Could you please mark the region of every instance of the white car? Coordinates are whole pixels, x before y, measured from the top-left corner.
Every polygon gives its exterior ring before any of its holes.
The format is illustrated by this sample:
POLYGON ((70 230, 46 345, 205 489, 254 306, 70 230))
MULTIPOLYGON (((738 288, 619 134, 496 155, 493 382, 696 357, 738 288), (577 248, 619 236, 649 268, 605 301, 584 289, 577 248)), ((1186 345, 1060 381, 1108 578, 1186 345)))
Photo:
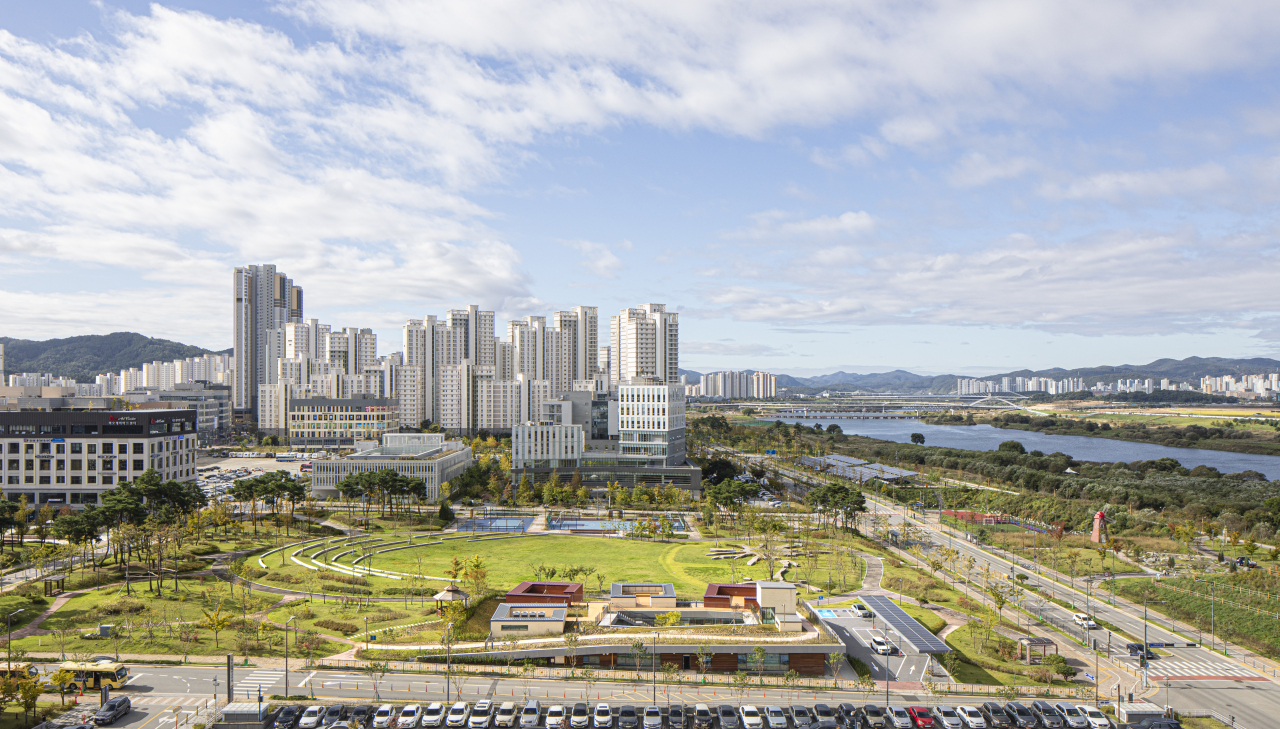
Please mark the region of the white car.
POLYGON ((1054 708, 1062 718, 1065 726, 1069 729, 1090 729, 1090 724, 1084 714, 1075 706, 1065 702, 1061 702, 1054 705, 1054 708))
POLYGON ((1076 624, 1088 630, 1096 629, 1099 627, 1092 617, 1083 613, 1073 613, 1073 619, 1076 624))
POLYGON ((872 637, 870 646, 874 652, 880 655, 892 655, 894 651, 892 646, 883 638, 879 637, 872 637))
POLYGON ((778 706, 768 706, 765 710, 765 717, 768 723, 768 729, 787 729, 788 723, 786 715, 782 708, 778 706))
POLYGON ((961 720, 959 714, 953 707, 947 706, 934 706, 931 713, 934 723, 944 729, 962 729, 961 720))
POLYGON ((417 727, 422 716, 422 709, 421 705, 415 704, 411 704, 402 708, 396 723, 397 729, 413 729, 417 727))
POLYGON ((1109 720, 1105 714, 1095 707, 1087 705, 1077 705, 1076 707, 1087 719, 1092 729, 1110 729, 1110 724, 1109 720))
POLYGON ((468 704, 460 701, 453 704, 448 711, 445 722, 446 726, 458 728, 466 726, 469 715, 468 704))
POLYGON ((298 722, 299 729, 316 729, 320 724, 327 708, 323 706, 311 706, 304 711, 298 722))
POLYGON ((576 703, 570 712, 570 729, 588 729, 590 721, 590 712, 587 703, 576 703))
POLYGON ((661 711, 659 707, 651 705, 647 707, 644 711, 642 719, 642 725, 643 729, 662 729, 663 720, 661 711))
POLYGON ((745 705, 740 708, 741 722, 743 729, 762 729, 764 721, 760 712, 755 706, 749 705, 745 705))
POLYGON ((596 705, 593 717, 593 726, 597 729, 608 729, 612 727, 613 721, 612 715, 610 707, 607 703, 600 703, 596 705))
POLYGON ((549 708, 545 717, 545 725, 546 729, 563 729, 565 725, 565 708, 561 705, 554 705, 549 708))
POLYGON ((468 721, 467 726, 471 729, 488 729, 491 718, 492 702, 489 700, 482 700, 475 703, 468 721))
POLYGON ((435 729, 441 727, 443 723, 445 714, 445 708, 443 703, 439 702, 434 702, 427 705, 424 710, 420 722, 420 726, 429 729, 435 729))
POLYGON ((496 710, 494 721, 494 726, 500 729, 509 729, 514 726, 516 719, 516 710, 514 702, 504 702, 496 710))
POLYGON ((985 719, 981 713, 976 707, 970 706, 960 706, 956 708, 962 722, 967 729, 986 729, 985 719))
POLYGON ((875 616, 864 604, 855 604, 849 609, 858 615, 858 617, 865 618, 871 618, 875 616))

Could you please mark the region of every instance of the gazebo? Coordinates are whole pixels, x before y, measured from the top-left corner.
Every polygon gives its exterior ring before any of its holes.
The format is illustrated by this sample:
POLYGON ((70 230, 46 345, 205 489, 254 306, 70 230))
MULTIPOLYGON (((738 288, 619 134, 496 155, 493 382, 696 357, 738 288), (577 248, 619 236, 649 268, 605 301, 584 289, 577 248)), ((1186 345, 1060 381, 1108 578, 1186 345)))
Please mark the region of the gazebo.
POLYGON ((66 575, 48 575, 43 578, 44 592, 44 596, 55 596, 64 592, 66 575))
POLYGON ((1026 659, 1027 664, 1031 666, 1031 659, 1032 651, 1037 648, 1041 651, 1042 659, 1047 656, 1047 648, 1050 646, 1054 647, 1056 653, 1060 653, 1057 644, 1050 638, 1039 636, 1024 637, 1019 639, 1018 658, 1021 659, 1022 649, 1025 645, 1027 654, 1026 659))
POLYGON ((442 602, 448 602, 461 601, 465 606, 470 596, 454 583, 450 583, 445 589, 438 593, 433 597, 437 604, 437 610, 440 610, 442 602))

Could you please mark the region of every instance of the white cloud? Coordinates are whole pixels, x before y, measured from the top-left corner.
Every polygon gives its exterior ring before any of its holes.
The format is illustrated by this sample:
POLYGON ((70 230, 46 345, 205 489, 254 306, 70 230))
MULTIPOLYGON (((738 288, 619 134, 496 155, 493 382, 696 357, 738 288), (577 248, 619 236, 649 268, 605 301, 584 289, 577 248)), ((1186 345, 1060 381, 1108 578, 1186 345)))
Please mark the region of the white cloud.
POLYGON ((1230 181, 1231 177, 1225 168, 1217 163, 1207 163, 1196 167, 1179 169, 1173 168, 1154 170, 1119 172, 1104 172, 1083 177, 1063 184, 1047 183, 1041 186, 1040 193, 1046 197, 1057 199, 1103 199, 1115 201, 1131 196, 1174 196, 1191 195, 1219 189, 1230 181))
POLYGON ((775 210, 752 215, 753 225, 746 229, 730 232, 727 237, 736 238, 767 239, 825 239, 837 237, 850 237, 862 235, 874 229, 875 222, 871 215, 864 211, 849 211, 836 216, 822 216, 806 219, 793 220, 791 214, 775 210))
POLYGON ((953 186, 965 188, 982 186, 998 180, 1020 177, 1035 166, 1031 159, 1024 157, 1016 157, 994 161, 981 152, 971 152, 960 159, 953 167, 948 176, 948 180, 953 186))
MULTIPOLYGON (((579 265, 592 274, 602 278, 616 278, 624 265, 621 259, 611 251, 607 245, 584 240, 564 241, 564 245, 579 252, 582 256, 579 265)), ((625 250, 631 250, 631 245, 629 241, 625 241, 619 247, 625 250)))

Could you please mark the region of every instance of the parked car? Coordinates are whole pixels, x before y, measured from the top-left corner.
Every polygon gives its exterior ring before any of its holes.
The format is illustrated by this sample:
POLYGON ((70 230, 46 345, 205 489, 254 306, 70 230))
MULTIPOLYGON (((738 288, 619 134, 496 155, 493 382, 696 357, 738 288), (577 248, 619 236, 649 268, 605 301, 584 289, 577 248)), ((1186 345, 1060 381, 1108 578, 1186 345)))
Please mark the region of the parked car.
POLYGON ((516 723, 517 716, 515 703, 508 701, 498 706, 494 716, 494 726, 500 729, 511 729, 516 723))
POLYGON ((475 703, 467 722, 468 729, 488 729, 491 721, 492 703, 490 700, 481 700, 475 703))
POLYGON ((962 729, 962 724, 959 713, 953 707, 947 706, 935 706, 931 711, 931 716, 935 722, 942 729, 962 729))
POLYGON ((685 707, 681 704, 671 704, 668 709, 668 725, 669 729, 686 729, 686 718, 685 707))
POLYGON ((638 729, 639 725, 639 720, 635 706, 630 705, 623 705, 619 710, 617 717, 617 729, 638 729))
POLYGON ((412 729, 418 726, 422 719, 423 715, 423 709, 421 705, 417 704, 411 704, 402 707, 396 720, 395 726, 399 729, 412 729))
POLYGON ((658 706, 652 705, 645 708, 642 718, 642 723, 643 729, 662 729, 663 719, 661 711, 658 706))
POLYGON ((808 726, 813 723, 813 718, 811 713, 808 708, 801 705, 794 705, 790 707, 790 712, 793 726, 797 729, 801 729, 808 726))
POLYGON ((1033 701, 1030 707, 1031 712, 1039 721, 1041 726, 1045 729, 1061 729, 1065 726, 1062 716, 1048 702, 1041 700, 1033 701))
POLYGON ((328 707, 322 719, 321 726, 328 726, 346 719, 347 713, 345 705, 340 704, 336 704, 328 707))
POLYGON ((740 710, 742 729, 763 729, 764 719, 760 711, 754 705, 743 705, 740 710))
POLYGON ((872 637, 870 646, 874 652, 880 655, 894 655, 894 648, 883 638, 879 637, 872 637))
POLYGON ((299 719, 298 724, 299 729, 315 729, 319 727, 324 715, 326 709, 322 706, 311 706, 305 710, 299 719))
POLYGON ((1008 718, 1012 727, 1016 729, 1035 729, 1038 724, 1038 720, 1026 706, 1018 702, 1010 702, 1004 706, 1004 712, 1008 718))
POLYGON ((1004 708, 998 702, 985 702, 978 707, 986 724, 989 729, 1009 729, 1012 725, 1012 720, 1005 712, 1004 708))
POLYGON ((539 725, 541 721, 541 706, 539 701, 535 700, 529 700, 522 709, 519 720, 519 726, 523 729, 536 729, 539 725))
POLYGON ((738 729, 739 725, 736 711, 732 705, 719 705, 717 709, 720 729, 738 729))
POLYGON ((1087 705, 1077 705, 1076 707, 1086 718, 1090 725, 1091 729, 1110 729, 1111 724, 1108 717, 1095 707, 1087 705))
POLYGON ((985 719, 981 712, 975 706, 958 706, 957 711, 962 723, 966 729, 986 729, 986 724, 985 719))
POLYGON ((696 704, 694 710, 693 721, 695 729, 711 729, 714 725, 714 715, 707 704, 696 704))
POLYGON ((858 615, 858 617, 865 618, 870 618, 874 617, 874 613, 863 604, 855 604, 849 609, 858 615))
POLYGON ((863 722, 866 727, 872 727, 876 729, 883 729, 889 726, 886 719, 885 710, 876 705, 869 704, 863 707, 862 712, 863 722))
POLYGON ((593 724, 596 729, 607 729, 613 725, 613 719, 610 707, 607 703, 597 703, 593 716, 593 724))
POLYGON ((368 726, 375 708, 371 705, 358 705, 351 708, 348 714, 348 722, 358 729, 363 729, 368 726))
POLYGON ((768 706, 765 710, 764 715, 769 729, 787 729, 788 725, 787 716, 780 706, 768 706))
POLYGON ((274 729, 292 729, 297 722, 301 714, 301 707, 291 705, 283 707, 277 716, 274 725, 274 729))
POLYGON ((827 704, 816 704, 813 708, 813 712, 815 722, 827 722, 838 723, 837 713, 827 704))
POLYGON ((909 706, 906 710, 918 729, 932 729, 935 725, 931 714, 927 707, 921 706, 909 706))
POLYGON ((92 722, 96 725, 109 725, 131 712, 131 702, 129 698, 125 697, 117 697, 109 700, 99 708, 92 718, 92 722))
POLYGON ((837 712, 841 720, 842 725, 850 729, 860 729, 860 719, 861 713, 860 709, 853 704, 849 703, 840 703, 837 708, 837 712))
POLYGON ((1089 729, 1090 723, 1087 718, 1076 706, 1064 702, 1054 703, 1054 709, 1062 718, 1066 726, 1070 729, 1089 729))
POLYGON ((560 705, 554 705, 548 708, 545 718, 545 725, 546 729, 564 729, 566 714, 564 706, 560 705))
POLYGON ((904 707, 894 706, 887 707, 888 726, 894 729, 913 729, 914 723, 910 715, 904 707))
MULTIPOLYGON (((423 709, 422 717, 420 721, 420 726, 430 729, 436 729, 442 726, 445 715, 445 705, 441 702, 432 702, 423 709)), ((375 714, 375 725, 374 729, 377 729, 378 714, 375 714)), ((392 709, 389 705, 387 708, 392 709)))
POLYGON ((575 703, 570 712, 569 721, 569 725, 571 729, 587 729, 590 722, 590 711, 587 703, 575 703))
POLYGON ((448 710, 445 720, 446 727, 458 728, 465 727, 469 717, 469 708, 466 702, 460 701, 454 703, 448 710))

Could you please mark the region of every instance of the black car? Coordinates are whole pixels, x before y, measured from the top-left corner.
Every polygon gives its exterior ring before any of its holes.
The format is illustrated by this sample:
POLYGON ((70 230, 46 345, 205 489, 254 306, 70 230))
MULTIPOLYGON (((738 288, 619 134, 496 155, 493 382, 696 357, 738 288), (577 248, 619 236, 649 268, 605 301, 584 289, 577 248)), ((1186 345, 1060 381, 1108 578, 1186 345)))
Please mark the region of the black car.
POLYGON ((852 729, 859 729, 861 713, 860 709, 853 704, 849 703, 841 703, 837 708, 837 712, 842 726, 852 729))
POLYGON ((719 719, 719 725, 720 729, 738 729, 739 725, 738 717, 735 707, 728 705, 720 705, 716 708, 719 719))
POLYGON ((1156 658, 1156 654, 1142 643, 1127 643, 1126 647, 1130 656, 1133 657, 1143 657, 1145 647, 1145 656, 1148 660, 1156 658))
POLYGON ((1038 719, 1027 707, 1020 703, 1016 702, 1011 702, 1004 707, 1004 711, 1011 723, 1011 725, 1017 729, 1035 729, 1038 725, 1038 719))
POLYGON ((671 729, 685 729, 686 725, 686 718, 684 706, 680 704, 674 704, 669 706, 668 711, 668 727, 671 729))
POLYGON ((99 726, 112 724, 120 718, 126 716, 131 710, 131 702, 129 698, 125 697, 118 697, 109 700, 108 702, 102 705, 92 718, 92 722, 99 726))
POLYGON ((1007 729, 1012 727, 1012 721, 1005 712, 1003 707, 998 702, 986 702, 977 707, 989 729, 1007 729))
POLYGON ((1048 702, 1041 700, 1033 701, 1029 708, 1031 712, 1040 722, 1041 727, 1045 729, 1061 729, 1065 726, 1062 716, 1048 702))
POLYGON ((807 707, 800 705, 794 705, 790 707, 793 726, 797 729, 801 729, 810 725, 814 721, 812 712, 807 707))
POLYGON ((274 724, 275 729, 291 729, 296 725, 302 710, 301 707, 292 705, 283 707, 276 717, 274 724))
POLYGON ((695 705, 694 718, 694 725, 695 729, 713 729, 714 723, 714 713, 708 706, 701 704, 695 705))
POLYGON ((630 705, 620 707, 617 719, 617 729, 637 729, 639 725, 639 720, 635 706, 630 705))
POLYGON ((837 713, 832 708, 825 704, 816 704, 813 709, 815 722, 819 723, 826 722, 839 723, 837 713))
POLYGON ((347 715, 346 705, 337 704, 328 707, 321 721, 320 726, 324 727, 346 719, 347 715))
POLYGON ((356 727, 366 727, 371 722, 375 707, 371 705, 359 705, 351 708, 349 712, 347 720, 356 727))

